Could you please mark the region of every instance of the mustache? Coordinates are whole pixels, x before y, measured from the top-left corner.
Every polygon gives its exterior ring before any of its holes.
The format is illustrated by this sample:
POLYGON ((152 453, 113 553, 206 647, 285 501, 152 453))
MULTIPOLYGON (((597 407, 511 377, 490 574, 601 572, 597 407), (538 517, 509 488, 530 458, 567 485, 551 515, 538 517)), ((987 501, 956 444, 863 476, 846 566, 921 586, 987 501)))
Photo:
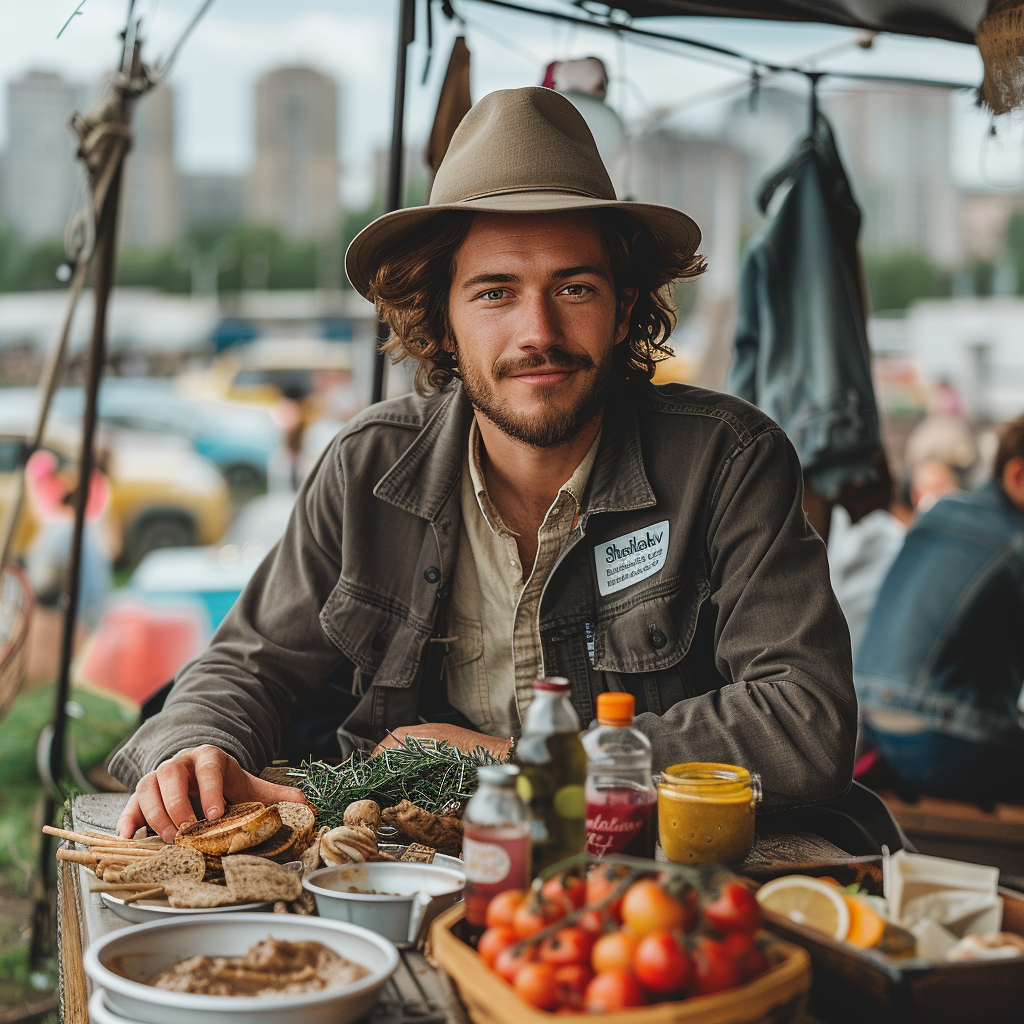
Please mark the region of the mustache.
POLYGON ((498 360, 492 367, 493 377, 498 380, 532 371, 543 369, 570 370, 575 369, 592 370, 595 366, 594 360, 585 353, 573 354, 555 347, 544 354, 532 353, 519 358, 498 360))

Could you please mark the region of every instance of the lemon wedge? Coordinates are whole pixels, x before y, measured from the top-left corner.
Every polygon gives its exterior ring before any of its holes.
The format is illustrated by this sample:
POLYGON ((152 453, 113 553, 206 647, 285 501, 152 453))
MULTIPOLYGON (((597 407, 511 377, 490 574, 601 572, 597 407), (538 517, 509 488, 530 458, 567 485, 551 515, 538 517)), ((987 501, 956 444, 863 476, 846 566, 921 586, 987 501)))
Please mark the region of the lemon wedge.
POLYGON ((850 913, 842 891, 834 886, 809 876, 792 875, 779 878, 764 884, 757 893, 757 898, 763 908, 789 920, 796 924, 815 929, 837 940, 846 940, 850 926, 850 913))

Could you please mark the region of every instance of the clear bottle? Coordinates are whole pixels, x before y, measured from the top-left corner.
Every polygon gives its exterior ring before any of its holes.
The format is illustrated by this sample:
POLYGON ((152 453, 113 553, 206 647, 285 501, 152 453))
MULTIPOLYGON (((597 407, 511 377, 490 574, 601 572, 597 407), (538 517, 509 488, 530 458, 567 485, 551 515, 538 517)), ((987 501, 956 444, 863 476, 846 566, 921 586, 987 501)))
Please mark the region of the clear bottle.
POLYGON ((557 861, 583 852, 586 843, 585 804, 586 756, 580 738, 580 722, 569 698, 569 681, 562 677, 548 677, 534 681, 534 697, 524 716, 523 730, 514 756, 522 769, 517 785, 520 796, 530 809, 533 871, 538 872, 557 861))
POLYGON ((585 734, 582 741, 588 757, 588 774, 586 784, 586 801, 587 853, 599 857, 612 853, 651 858, 654 852, 657 793, 652 778, 652 748, 646 736, 632 727, 636 699, 629 693, 608 692, 597 696, 597 725, 585 734))
POLYGON ((515 790, 520 768, 513 765, 490 765, 478 767, 479 789, 467 804, 463 817, 463 853, 466 877, 466 923, 470 931, 478 933, 484 929, 487 904, 494 895, 505 890, 528 887, 532 878, 530 858, 531 851, 529 811, 515 790))

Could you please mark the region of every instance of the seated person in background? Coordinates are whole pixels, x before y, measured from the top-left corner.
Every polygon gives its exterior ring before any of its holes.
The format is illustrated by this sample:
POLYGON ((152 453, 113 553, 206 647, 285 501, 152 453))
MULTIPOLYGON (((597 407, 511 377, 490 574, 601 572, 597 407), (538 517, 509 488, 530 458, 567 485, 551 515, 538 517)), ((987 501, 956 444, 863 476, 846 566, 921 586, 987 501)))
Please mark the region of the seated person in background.
POLYGON ((992 479, 972 492, 950 494, 919 515, 883 584, 855 660, 855 678, 866 734, 904 785, 921 793, 988 803, 997 799, 1024 802, 1024 732, 1018 722, 1017 702, 1024 677, 1024 439, 1024 415, 1007 426, 1001 435, 992 479))

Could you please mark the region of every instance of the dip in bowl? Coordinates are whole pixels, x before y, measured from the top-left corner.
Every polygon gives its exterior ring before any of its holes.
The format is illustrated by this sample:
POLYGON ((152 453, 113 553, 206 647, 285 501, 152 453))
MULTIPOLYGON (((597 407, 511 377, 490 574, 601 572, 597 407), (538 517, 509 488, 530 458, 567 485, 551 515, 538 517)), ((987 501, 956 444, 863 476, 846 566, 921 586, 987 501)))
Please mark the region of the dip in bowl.
POLYGON ((227 913, 218 916, 186 917, 134 926, 110 933, 90 946, 84 957, 85 971, 95 986, 104 990, 104 1003, 112 1013, 145 1024, 348 1024, 367 1013, 377 1001, 381 989, 399 964, 395 946, 369 930, 336 921, 287 914, 227 913), (264 991, 257 997, 196 994, 153 987, 150 983, 158 974, 194 957, 243 957, 268 936, 280 943, 318 943, 345 960, 364 967, 369 973, 350 984, 329 984, 317 990, 271 994, 264 991))

